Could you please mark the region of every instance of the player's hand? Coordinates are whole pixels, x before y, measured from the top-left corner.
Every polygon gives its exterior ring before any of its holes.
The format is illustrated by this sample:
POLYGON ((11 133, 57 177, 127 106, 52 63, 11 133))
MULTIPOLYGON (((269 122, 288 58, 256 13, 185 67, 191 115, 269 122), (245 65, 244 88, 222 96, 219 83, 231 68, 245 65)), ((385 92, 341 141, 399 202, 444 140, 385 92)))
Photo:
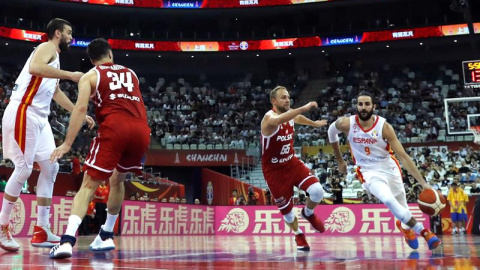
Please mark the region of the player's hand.
POLYGON ((312 109, 313 108, 318 108, 318 105, 316 101, 311 101, 313 102, 310 102, 303 106, 303 108, 306 110, 304 111, 308 111, 312 109))
POLYGON ((314 122, 314 126, 317 127, 322 127, 327 125, 327 120, 318 120, 314 122))
POLYGON ((339 161, 338 168, 339 172, 343 174, 345 174, 347 171, 347 165, 345 161, 341 161, 340 163, 339 161))
POLYGON ((75 72, 71 72, 70 79, 70 80, 74 82, 78 82, 80 79, 84 74, 83 72, 78 72, 79 71, 75 72))
POLYGON ((87 115, 86 116, 85 120, 89 129, 92 130, 95 126, 96 125, 95 122, 92 117, 91 117, 87 115))
POLYGON ((58 162, 56 161, 62 157, 62 156, 70 151, 71 146, 69 146, 64 143, 63 144, 56 148, 51 155, 50 160, 51 164, 52 163, 58 162))

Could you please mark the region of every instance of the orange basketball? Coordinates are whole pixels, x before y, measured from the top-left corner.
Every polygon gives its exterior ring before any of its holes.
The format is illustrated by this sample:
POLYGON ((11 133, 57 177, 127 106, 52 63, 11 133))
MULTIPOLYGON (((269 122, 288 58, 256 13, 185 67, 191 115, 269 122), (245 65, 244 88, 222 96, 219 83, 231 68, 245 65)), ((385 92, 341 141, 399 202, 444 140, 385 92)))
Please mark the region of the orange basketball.
POLYGON ((446 205, 446 200, 444 196, 439 192, 432 189, 425 189, 420 193, 418 201, 419 207, 422 212, 426 214, 431 216, 440 214, 442 212, 446 205))

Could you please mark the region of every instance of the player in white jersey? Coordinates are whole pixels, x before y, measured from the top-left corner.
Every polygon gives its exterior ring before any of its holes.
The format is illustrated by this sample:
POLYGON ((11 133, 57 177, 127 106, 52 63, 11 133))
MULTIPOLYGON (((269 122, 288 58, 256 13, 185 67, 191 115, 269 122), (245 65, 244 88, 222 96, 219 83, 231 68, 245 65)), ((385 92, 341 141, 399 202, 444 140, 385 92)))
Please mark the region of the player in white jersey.
POLYGON ((424 237, 430 249, 434 249, 442 242, 428 229, 423 227, 422 223, 416 221, 409 210, 404 189, 400 165, 395 157, 394 152, 408 172, 426 189, 432 188, 425 181, 397 138, 392 126, 383 118, 373 114, 375 107, 374 97, 370 93, 362 92, 357 96, 357 114, 349 117, 342 117, 330 125, 328 132, 330 142, 333 148, 341 173, 346 173, 346 164, 342 157, 338 141, 338 134, 342 133, 347 134, 348 139, 354 161, 357 166, 357 176, 362 183, 363 187, 386 205, 397 219, 396 226, 404 234, 406 243, 413 249, 418 249, 418 241, 415 233, 424 237))
MULTIPOLYGON (((59 52, 67 51, 72 40, 72 28, 70 23, 62 19, 57 18, 50 21, 46 30, 48 41, 41 44, 33 51, 17 79, 8 105, 2 119, 2 137, 4 158, 12 160, 15 166, 14 170, 6 185, 0 216, 0 247, 8 251, 18 251, 19 246, 12 237, 9 226, 11 221, 10 216, 15 203, 19 197, 22 187, 29 177, 32 171, 34 162, 38 163, 41 170, 37 184, 37 223, 34 229, 31 245, 41 247, 52 247, 61 239, 50 231, 49 215, 54 183, 58 172, 58 163, 50 163, 49 158, 55 147, 54 138, 48 120, 52 98, 61 106, 71 112, 75 106, 59 87, 59 79, 66 79, 78 82, 83 73, 60 70, 59 52)), ((91 129, 95 125, 92 117, 86 117, 87 123, 91 129)))

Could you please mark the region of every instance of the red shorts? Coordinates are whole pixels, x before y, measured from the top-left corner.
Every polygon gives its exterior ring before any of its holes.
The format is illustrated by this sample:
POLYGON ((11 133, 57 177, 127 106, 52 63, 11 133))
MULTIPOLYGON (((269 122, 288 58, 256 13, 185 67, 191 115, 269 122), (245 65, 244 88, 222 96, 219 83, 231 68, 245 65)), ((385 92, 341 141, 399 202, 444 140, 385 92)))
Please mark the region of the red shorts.
POLYGON ((286 164, 268 165, 263 165, 262 168, 265 179, 271 193, 278 208, 283 215, 289 214, 293 207, 293 203, 292 199, 293 195, 293 187, 295 186, 306 191, 312 184, 319 182, 318 178, 311 174, 310 170, 297 158, 295 157, 286 164))
POLYGON ((100 124, 98 135, 92 141, 89 153, 85 161, 84 168, 85 173, 98 180, 107 180, 112 174, 115 168, 121 173, 132 172, 139 174, 142 168, 141 161, 149 147, 150 139, 150 129, 145 120, 141 120, 126 117, 122 118, 118 117, 110 117, 100 124))

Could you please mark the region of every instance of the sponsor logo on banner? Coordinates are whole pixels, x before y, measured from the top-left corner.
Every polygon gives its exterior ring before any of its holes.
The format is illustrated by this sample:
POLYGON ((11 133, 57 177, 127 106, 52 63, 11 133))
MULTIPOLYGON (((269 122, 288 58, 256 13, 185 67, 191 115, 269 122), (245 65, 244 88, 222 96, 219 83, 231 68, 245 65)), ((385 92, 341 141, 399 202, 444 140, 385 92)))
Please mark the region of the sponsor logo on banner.
POLYGON ((148 49, 152 50, 156 48, 155 47, 153 43, 145 43, 135 42, 135 49, 145 49, 150 50, 148 49))
POLYGON ((249 46, 248 43, 249 42, 243 41, 241 42, 240 43, 240 49, 243 50, 247 50, 249 46))
POLYGON ((260 4, 258 2, 258 0, 240 0, 239 2, 240 6, 249 5, 256 5, 260 4))
POLYGON ((392 35, 393 38, 403 38, 414 37, 414 32, 412 31, 404 31, 400 32, 393 32, 392 35))
POLYGON ((353 36, 343 37, 330 37, 322 38, 323 44, 327 46, 332 45, 340 45, 353 44, 360 43, 361 38, 357 35, 353 36))
POLYGON ((328 218, 324 221, 326 231, 336 232, 343 233, 347 233, 351 231, 354 227, 356 223, 355 215, 352 210, 346 207, 339 207, 332 211, 332 212, 328 218))
POLYGON ((240 46, 240 45, 235 42, 232 42, 232 43, 228 45, 229 50, 239 50, 240 46))
POLYGON ((249 218, 248 213, 244 210, 240 208, 235 208, 231 210, 230 210, 226 216, 221 222, 221 224, 218 230, 219 231, 225 231, 228 233, 232 232, 235 233, 241 233, 245 231, 248 227, 249 223, 249 218))
POLYGON ((199 0, 164 0, 164 7, 169 8, 182 8, 186 9, 195 8, 201 8, 203 1, 199 0))
POLYGON ((80 39, 75 38, 75 40, 74 38, 71 44, 71 46, 80 47, 87 47, 91 41, 90 40, 80 39))

